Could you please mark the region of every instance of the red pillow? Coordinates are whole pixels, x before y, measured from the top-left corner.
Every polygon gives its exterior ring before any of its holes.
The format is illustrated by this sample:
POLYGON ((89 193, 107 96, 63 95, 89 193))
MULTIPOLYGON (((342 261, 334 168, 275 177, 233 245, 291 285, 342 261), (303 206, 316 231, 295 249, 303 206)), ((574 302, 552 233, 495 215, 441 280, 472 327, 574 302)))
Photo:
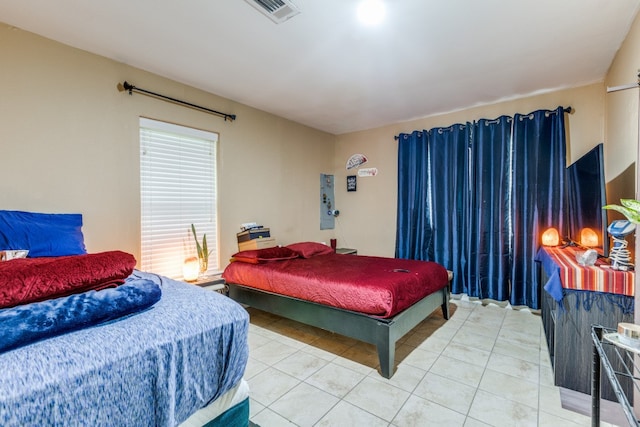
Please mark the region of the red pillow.
POLYGON ((305 258, 309 258, 314 256, 334 253, 334 250, 330 247, 324 244, 315 242, 300 242, 302 243, 297 243, 286 246, 288 248, 292 250, 297 253, 300 257, 305 258))
POLYGON ((263 262, 275 261, 298 258, 298 254, 294 251, 286 247, 274 247, 270 248, 266 248, 262 249, 242 251, 232 255, 231 261, 237 261, 256 264, 263 262))

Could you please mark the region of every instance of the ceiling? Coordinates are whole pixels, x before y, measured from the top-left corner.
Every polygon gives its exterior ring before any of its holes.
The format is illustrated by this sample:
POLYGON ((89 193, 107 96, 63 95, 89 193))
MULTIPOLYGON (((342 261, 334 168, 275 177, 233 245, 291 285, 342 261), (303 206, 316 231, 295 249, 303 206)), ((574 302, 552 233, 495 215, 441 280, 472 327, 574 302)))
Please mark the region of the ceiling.
MULTIPOLYGON (((333 134, 341 134, 548 91, 602 81, 640 6, 640 0, 385 0, 387 12, 385 21, 377 27, 363 26, 356 21, 357 0, 292 0, 301 13, 277 25, 243 0, 120 0, 98 1, 76 0, 0 0, 0 20, 10 25, 89 51, 333 134)), ((162 92, 141 82, 131 82, 150 91, 162 92)))

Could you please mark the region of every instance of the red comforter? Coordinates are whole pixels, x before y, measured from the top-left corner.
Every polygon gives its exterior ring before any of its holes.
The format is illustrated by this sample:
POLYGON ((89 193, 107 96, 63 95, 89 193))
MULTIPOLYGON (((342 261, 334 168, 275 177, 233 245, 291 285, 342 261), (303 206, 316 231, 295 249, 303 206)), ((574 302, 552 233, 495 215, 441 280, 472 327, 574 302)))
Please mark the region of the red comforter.
POLYGON ((133 272, 136 262, 133 255, 119 251, 110 251, 101 253, 60 257, 15 259, 10 261, 0 262, 0 309, 74 294, 91 290, 98 290, 119 285, 133 272))
POLYGON ((448 285, 448 274, 444 267, 434 262, 363 256, 332 254, 254 264, 243 262, 231 262, 222 275, 228 283, 234 283, 322 304, 385 318, 390 317, 402 311, 426 296, 443 288, 448 285))

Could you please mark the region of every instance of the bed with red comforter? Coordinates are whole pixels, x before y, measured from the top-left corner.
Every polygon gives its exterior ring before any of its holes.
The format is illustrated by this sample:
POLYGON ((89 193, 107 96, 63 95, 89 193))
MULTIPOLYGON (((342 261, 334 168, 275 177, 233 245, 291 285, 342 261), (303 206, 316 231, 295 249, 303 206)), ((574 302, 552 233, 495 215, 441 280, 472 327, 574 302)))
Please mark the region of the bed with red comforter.
POLYGON ((389 379, 393 373, 395 342, 440 306, 448 319, 449 277, 446 268, 434 262, 389 258, 335 254, 327 245, 310 242, 305 242, 282 247, 238 252, 222 274, 229 286, 231 297, 241 303, 373 344, 377 345, 382 375, 389 379))

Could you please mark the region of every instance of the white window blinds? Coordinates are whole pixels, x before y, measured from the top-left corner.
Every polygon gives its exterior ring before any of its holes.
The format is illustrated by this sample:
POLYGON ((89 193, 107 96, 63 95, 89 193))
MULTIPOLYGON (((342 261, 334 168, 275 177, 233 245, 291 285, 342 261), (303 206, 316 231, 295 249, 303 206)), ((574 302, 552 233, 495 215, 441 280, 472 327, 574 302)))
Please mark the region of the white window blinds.
POLYGON ((209 271, 219 271, 218 256, 216 178, 216 150, 218 135, 213 133, 144 118, 140 118, 141 222, 141 269, 177 279, 182 278, 182 268, 185 257, 197 256, 194 238, 191 232, 191 224, 195 225, 200 244, 205 233, 209 251, 209 271))

